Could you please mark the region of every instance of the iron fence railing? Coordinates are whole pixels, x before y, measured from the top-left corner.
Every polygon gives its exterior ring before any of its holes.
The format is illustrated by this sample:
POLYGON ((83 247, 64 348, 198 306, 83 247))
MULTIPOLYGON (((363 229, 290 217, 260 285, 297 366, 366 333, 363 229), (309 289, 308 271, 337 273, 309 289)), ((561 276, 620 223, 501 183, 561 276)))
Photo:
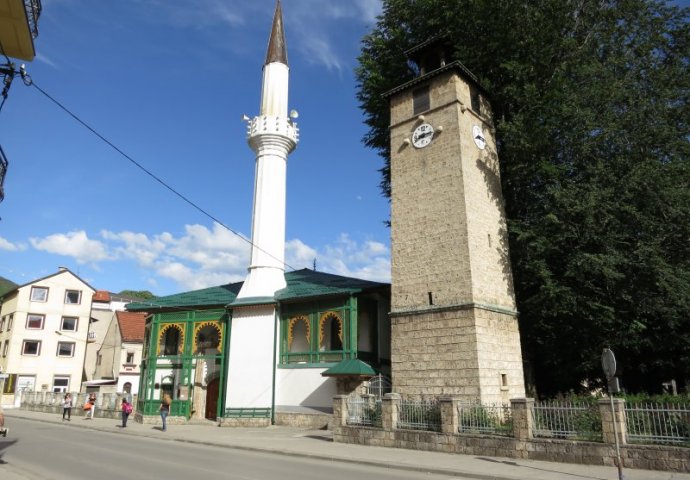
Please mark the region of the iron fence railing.
POLYGON ((532 409, 533 421, 533 435, 537 437, 584 440, 593 441, 603 441, 601 415, 597 404, 588 404, 565 401, 537 402, 532 409))
POLYGON ((347 403, 348 414, 347 417, 347 424, 352 425, 382 427, 382 416, 381 401, 373 397, 355 397, 348 398, 347 403))
POLYGON ((482 404, 478 402, 472 403, 460 403, 458 406, 458 415, 459 433, 466 433, 489 434, 507 436, 513 436, 513 426, 512 411, 509 404, 482 404))
POLYGON ((405 429, 425 430, 432 431, 441 431, 441 414, 440 405, 435 398, 412 400, 401 400, 398 422, 398 427, 405 429))
POLYGON ((625 411, 627 434, 628 441, 638 443, 669 444, 690 446, 690 406, 683 404, 676 405, 645 403, 625 404, 625 411))
POLYGON ((4 201, 4 180, 7 172, 8 166, 8 161, 1 147, 0 148, 0 202, 4 201))
POLYGON ((38 36, 38 20, 40 16, 42 9, 41 0, 24 0, 24 4, 27 17, 31 34, 34 39, 38 36))

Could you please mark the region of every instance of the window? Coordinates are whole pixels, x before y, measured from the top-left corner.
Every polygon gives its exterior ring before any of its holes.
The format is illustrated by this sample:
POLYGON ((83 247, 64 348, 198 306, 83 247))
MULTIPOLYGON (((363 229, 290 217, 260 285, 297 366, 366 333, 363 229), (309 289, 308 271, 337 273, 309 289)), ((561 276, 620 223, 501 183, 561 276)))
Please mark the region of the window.
POLYGON ((41 341, 33 340, 24 340, 22 350, 22 355, 35 356, 40 355, 41 341))
POLYGON ((12 328, 13 322, 13 314, 10 314, 9 317, 7 324, 7 329, 8 333, 12 328))
POLYGON ((131 382, 125 382, 123 386, 123 392, 129 394, 131 394, 131 389, 132 385, 131 382))
POLYGON ((102 363, 102 354, 98 354, 97 359, 97 364, 99 367, 102 363))
POLYGON ((81 291, 75 290, 67 290, 65 296, 64 304, 80 304, 81 298, 81 291))
POLYGON ((26 329, 43 329, 44 325, 45 315, 29 314, 27 316, 26 329))
POLYGON ((421 113, 430 109, 430 103, 429 86, 424 86, 419 88, 418 88, 413 91, 413 113, 416 115, 421 113))
POLYGON ((481 114, 481 100, 479 92, 475 88, 471 87, 470 91, 471 101, 471 109, 478 114, 481 114))
POLYGON ((60 330, 65 331, 75 331, 77 330, 78 322, 78 318, 74 317, 62 317, 61 326, 60 330))
POLYGON ((59 357, 71 357, 74 355, 75 343, 71 342, 58 342, 57 355, 59 357))
POLYGON ((130 352, 128 352, 126 356, 126 363, 129 364, 133 364, 134 362, 134 353, 130 352))
POLYGON ((49 291, 48 287, 32 287, 31 291, 31 295, 30 300, 36 302, 47 302, 48 298, 48 291, 49 291))
POLYGON ((69 388, 69 382, 70 378, 67 376, 55 376, 53 382, 53 386, 52 391, 55 393, 66 393, 69 388))
POLYGON ((169 324, 163 327, 160 335, 159 352, 163 355, 178 355, 181 351, 182 330, 176 325, 169 324))
POLYGON ((2 316, 4 317, 0 318, 0 331, 1 333, 4 329, 5 322, 6 320, 6 316, 2 316))
POLYGON ((287 313, 282 319, 281 332, 281 364, 306 364, 333 363, 355 357, 357 345, 350 345, 349 337, 350 331, 350 313, 348 308, 338 308, 336 309, 302 314, 298 313, 292 314, 287 313))
POLYGON ((5 357, 7 356, 9 345, 9 340, 5 340, 4 343, 2 352, 2 356, 5 357))

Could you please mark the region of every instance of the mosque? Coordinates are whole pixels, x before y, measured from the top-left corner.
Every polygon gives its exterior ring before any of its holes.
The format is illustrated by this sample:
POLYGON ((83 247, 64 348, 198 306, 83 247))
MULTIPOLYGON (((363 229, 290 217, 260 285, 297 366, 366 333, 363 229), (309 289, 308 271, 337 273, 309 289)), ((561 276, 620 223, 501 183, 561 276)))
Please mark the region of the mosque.
POLYGON ((264 68, 259 116, 248 120, 248 142, 256 157, 250 264, 245 281, 128 304, 128 311, 148 312, 137 413, 140 420, 154 423, 164 393, 173 397, 169 421, 217 420, 220 425, 251 425, 288 424, 318 426, 331 410, 333 395, 361 391, 363 381, 379 373, 392 377, 393 391, 407 395, 458 395, 467 399, 497 402, 525 396, 517 316, 509 266, 504 213, 490 107, 485 90, 460 62, 446 62, 450 50, 437 38, 411 50, 407 56, 419 66, 419 76, 386 94, 391 106, 391 205, 392 285, 345 277, 307 269, 284 272, 287 156, 298 146, 298 127, 288 112, 288 63, 280 0, 277 0, 264 68))

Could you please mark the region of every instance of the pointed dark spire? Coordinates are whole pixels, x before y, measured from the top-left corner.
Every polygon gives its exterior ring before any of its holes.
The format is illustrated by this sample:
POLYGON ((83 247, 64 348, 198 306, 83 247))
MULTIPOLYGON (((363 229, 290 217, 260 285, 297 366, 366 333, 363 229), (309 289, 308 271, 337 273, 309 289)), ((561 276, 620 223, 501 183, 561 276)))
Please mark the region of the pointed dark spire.
POLYGON ((277 0, 273 21, 272 29, 268 47, 265 65, 276 62, 282 63, 288 65, 286 44, 285 40, 282 16, 281 1, 277 0))

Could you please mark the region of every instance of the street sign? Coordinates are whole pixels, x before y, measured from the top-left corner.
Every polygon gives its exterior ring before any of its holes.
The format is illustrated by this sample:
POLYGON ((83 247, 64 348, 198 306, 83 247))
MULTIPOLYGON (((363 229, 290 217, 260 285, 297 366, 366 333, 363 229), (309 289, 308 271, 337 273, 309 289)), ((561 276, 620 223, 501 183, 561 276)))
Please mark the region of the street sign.
POLYGON ((603 370, 608 381, 615 377, 616 369, 616 362, 614 354, 609 348, 605 348, 602 353, 601 360, 603 370))

